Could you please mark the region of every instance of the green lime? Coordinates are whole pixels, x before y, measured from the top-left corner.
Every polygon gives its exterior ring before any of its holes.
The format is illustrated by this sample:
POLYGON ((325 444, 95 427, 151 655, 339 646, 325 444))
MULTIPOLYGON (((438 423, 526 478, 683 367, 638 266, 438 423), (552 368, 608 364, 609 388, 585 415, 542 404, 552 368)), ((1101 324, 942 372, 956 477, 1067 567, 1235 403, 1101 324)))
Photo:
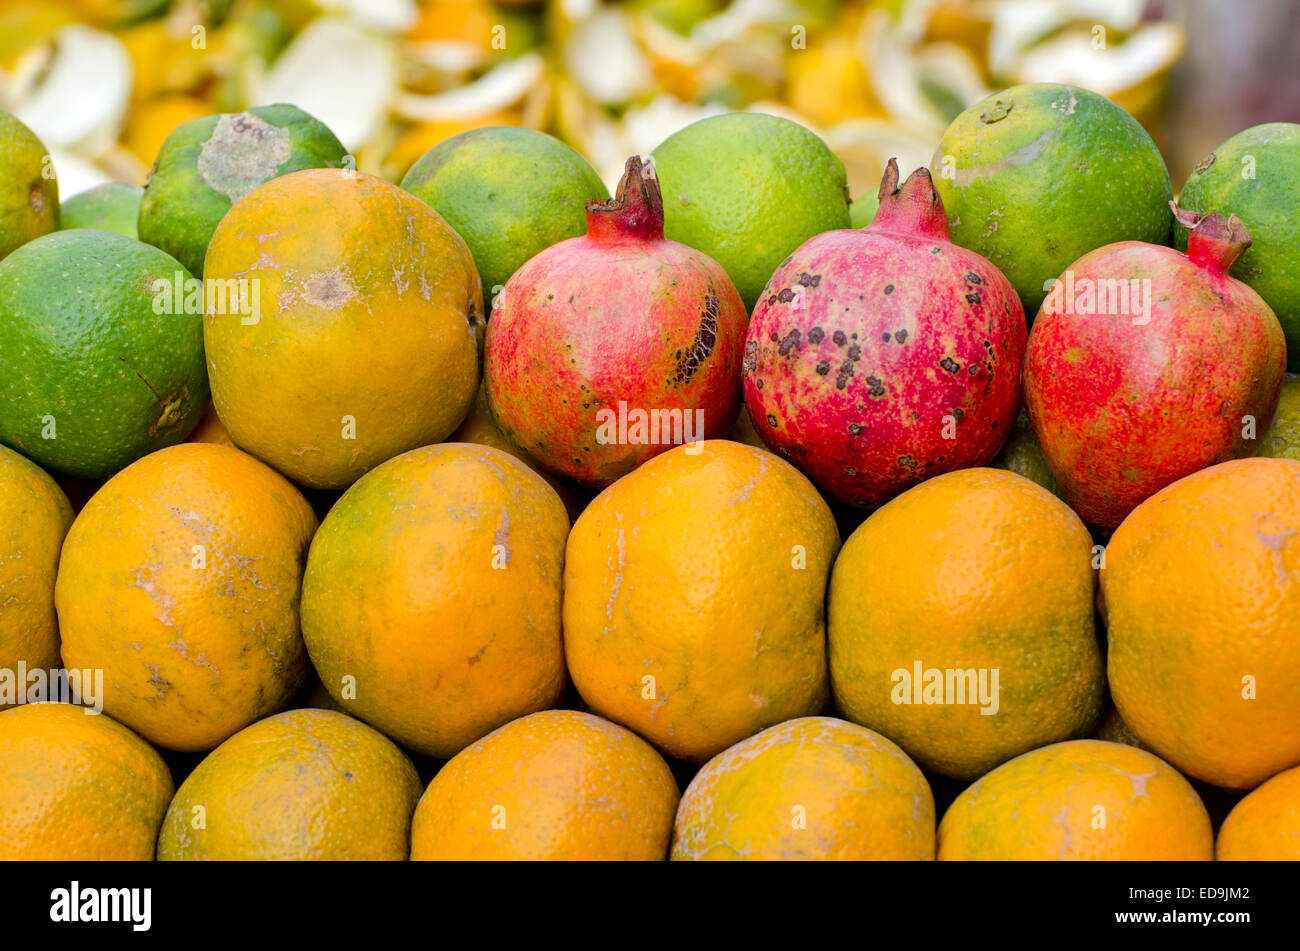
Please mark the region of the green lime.
POLYGON ((1032 429, 1023 406, 1019 412, 1013 429, 999 454, 991 465, 995 468, 1007 470, 1029 479, 1063 499, 1063 494, 1032 429))
POLYGON ((173 255, 193 273, 201 278, 206 250, 216 226, 232 205, 255 187, 277 177, 302 169, 348 167, 351 159, 334 134, 321 122, 294 106, 280 104, 254 108, 246 112, 205 116, 180 124, 164 142, 144 193, 137 226, 140 239, 173 255))
POLYGON ((1264 435, 1257 455, 1268 457, 1300 460, 1300 375, 1288 373, 1284 380, 1278 405, 1269 429, 1264 435))
MULTIPOLYGON (((1244 222, 1252 240, 1251 246, 1232 268, 1231 274, 1254 288, 1276 313, 1286 335, 1290 370, 1300 370, 1300 214, 1300 125, 1278 122, 1248 128, 1229 139, 1195 168, 1179 196, 1179 207, 1203 214, 1235 214, 1244 222)), ((1180 250, 1187 247, 1187 229, 1175 224, 1175 239, 1180 250)))
POLYGON ((606 201, 611 196, 597 173, 579 153, 551 136, 531 129, 501 126, 471 130, 446 140, 424 154, 405 176, 400 186, 433 207, 467 242, 479 272, 485 297, 491 299, 518 267, 550 245, 586 233, 586 200, 606 201))
POLYGON ((60 230, 68 230, 89 228, 113 232, 133 239, 137 237, 137 223, 141 201, 144 191, 140 187, 123 183, 108 183, 89 189, 69 198, 63 202, 60 230))
POLYGON ((58 228, 59 223, 58 185, 45 147, 31 130, 14 116, 0 109, 0 261, 21 245, 58 228))
POLYGON ((850 226, 855 229, 860 229, 870 224, 879 208, 879 196, 878 191, 868 191, 853 199, 850 208, 850 226))
POLYGON ((1128 239, 1168 245, 1172 228, 1171 184, 1163 158, 1148 134, 1126 111, 1098 94, 1079 87, 1040 83, 1016 86, 982 100, 962 112, 945 131, 931 165, 948 216, 952 241, 992 260, 1014 285, 1031 320, 1051 285, 1078 257, 1103 245, 1128 239))
POLYGON ((28 243, 0 262, 0 441, 47 468, 83 478, 106 478, 145 454, 183 440, 201 418, 210 397, 203 352, 201 313, 185 313, 184 292, 194 281, 177 260, 152 246, 106 231, 84 229, 52 233, 28 243))
POLYGON ((809 238, 826 230, 849 228, 850 219, 845 165, 816 134, 787 119, 756 113, 731 113, 700 120, 674 133, 651 153, 663 196, 666 236, 695 248, 714 258, 729 274, 751 311, 771 275, 783 260, 809 238))

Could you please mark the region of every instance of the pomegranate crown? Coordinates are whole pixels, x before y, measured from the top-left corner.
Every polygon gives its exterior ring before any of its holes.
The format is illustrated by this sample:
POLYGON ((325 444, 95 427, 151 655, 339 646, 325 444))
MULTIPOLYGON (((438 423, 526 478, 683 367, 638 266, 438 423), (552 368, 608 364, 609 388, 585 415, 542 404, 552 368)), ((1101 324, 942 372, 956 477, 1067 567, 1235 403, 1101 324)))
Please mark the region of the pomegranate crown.
POLYGON ((1195 263, 1216 271, 1225 272, 1238 260, 1251 245, 1252 241, 1245 224, 1233 213, 1226 219, 1220 214, 1202 215, 1192 210, 1179 208, 1175 201, 1169 203, 1178 223, 1189 229, 1187 257, 1195 263))
POLYGON ((879 190, 879 208, 868 228, 914 235, 933 240, 949 241, 949 234, 947 220, 942 201, 928 168, 917 168, 900 188, 898 164, 895 158, 889 158, 879 190))
POLYGON ((664 236, 664 216, 661 192, 653 164, 642 162, 639 156, 632 156, 626 162, 624 174, 617 187, 615 197, 605 202, 587 200, 586 205, 589 237, 611 239, 620 237, 647 240, 662 240, 664 236))

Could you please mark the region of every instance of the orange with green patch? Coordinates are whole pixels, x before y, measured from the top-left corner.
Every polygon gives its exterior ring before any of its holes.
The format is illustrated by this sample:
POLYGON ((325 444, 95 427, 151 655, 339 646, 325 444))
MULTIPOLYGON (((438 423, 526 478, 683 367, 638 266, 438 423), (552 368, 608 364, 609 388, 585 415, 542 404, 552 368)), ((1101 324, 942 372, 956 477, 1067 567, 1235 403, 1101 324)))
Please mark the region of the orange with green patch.
POLYGON ((365 472, 396 454, 446 439, 467 415, 478 387, 483 306, 478 276, 465 241, 428 205, 383 180, 360 173, 321 169, 295 172, 262 185, 241 199, 221 221, 209 247, 205 274, 208 281, 241 282, 258 305, 256 314, 209 311, 203 324, 215 408, 232 441, 301 484, 315 488, 345 488, 365 472))

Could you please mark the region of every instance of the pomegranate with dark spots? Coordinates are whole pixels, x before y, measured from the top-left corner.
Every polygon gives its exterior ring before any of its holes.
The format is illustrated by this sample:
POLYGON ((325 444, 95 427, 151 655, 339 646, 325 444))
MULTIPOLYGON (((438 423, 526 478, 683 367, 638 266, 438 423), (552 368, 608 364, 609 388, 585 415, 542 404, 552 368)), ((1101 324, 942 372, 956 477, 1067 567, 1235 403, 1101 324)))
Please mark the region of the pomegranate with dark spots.
POLYGON ((891 158, 881 184, 879 211, 866 229, 828 231, 810 239, 776 270, 754 312, 745 342, 744 398, 757 431, 772 448, 797 466, 828 495, 845 504, 871 509, 911 486, 942 472, 990 463, 1012 428, 1017 410, 1027 330, 1020 300, 1004 275, 987 259, 950 243, 944 208, 927 169, 917 169, 900 189, 897 163, 891 158))
POLYGON ((1286 364, 1285 339, 1277 317, 1253 289, 1229 276, 1227 271, 1251 243, 1241 220, 1175 209, 1179 222, 1191 229, 1187 253, 1133 240, 1100 247, 1076 261, 1049 292, 1030 333, 1025 372, 1025 399, 1031 425, 1068 501, 1088 524, 1114 529, 1133 508, 1163 487, 1204 467, 1256 453, 1269 427, 1280 395, 1286 364))
POLYGON ((588 485, 604 487, 671 445, 724 436, 736 420, 740 402, 740 365, 747 315, 739 294, 721 266, 700 251, 664 238, 662 199, 652 171, 633 156, 611 202, 587 202, 588 234, 556 243, 524 264, 507 282, 494 306, 487 330, 485 373, 488 404, 502 431, 549 469, 588 485))

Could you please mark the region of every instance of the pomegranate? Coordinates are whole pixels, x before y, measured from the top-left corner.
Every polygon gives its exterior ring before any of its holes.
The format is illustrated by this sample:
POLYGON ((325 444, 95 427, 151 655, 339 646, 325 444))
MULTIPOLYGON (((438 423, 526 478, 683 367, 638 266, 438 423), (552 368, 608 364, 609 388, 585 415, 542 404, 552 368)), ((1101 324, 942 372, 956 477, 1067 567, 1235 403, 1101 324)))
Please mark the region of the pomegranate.
POLYGON ((871 509, 909 487, 941 472, 990 463, 1015 423, 1027 331, 1022 306, 1008 279, 986 258, 950 243, 944 208, 927 168, 917 169, 900 189, 897 163, 891 158, 881 183, 879 210, 866 229, 828 231, 806 241, 776 270, 756 307, 747 333, 743 374, 745 402, 760 436, 838 502, 871 509))
POLYGON ((614 198, 607 202, 587 201, 588 234, 559 242, 530 259, 507 282, 494 305, 487 329, 485 370, 488 405, 502 430, 549 469, 591 486, 605 486, 671 445, 726 435, 738 414, 740 362, 747 316, 739 294, 721 266, 701 252, 664 238, 662 199, 652 168, 630 157, 614 198))
POLYGON ((1191 230, 1186 253, 1133 240, 1103 246, 1078 259, 1050 289, 1030 333, 1025 372, 1025 399, 1030 421, 1048 462, 1072 506, 1086 522, 1114 529, 1136 505, 1175 480, 1218 462, 1254 454, 1267 430, 1278 402, 1286 364, 1285 340, 1278 319, 1255 291, 1226 273, 1251 243, 1241 220, 1174 209, 1179 222, 1191 230))

